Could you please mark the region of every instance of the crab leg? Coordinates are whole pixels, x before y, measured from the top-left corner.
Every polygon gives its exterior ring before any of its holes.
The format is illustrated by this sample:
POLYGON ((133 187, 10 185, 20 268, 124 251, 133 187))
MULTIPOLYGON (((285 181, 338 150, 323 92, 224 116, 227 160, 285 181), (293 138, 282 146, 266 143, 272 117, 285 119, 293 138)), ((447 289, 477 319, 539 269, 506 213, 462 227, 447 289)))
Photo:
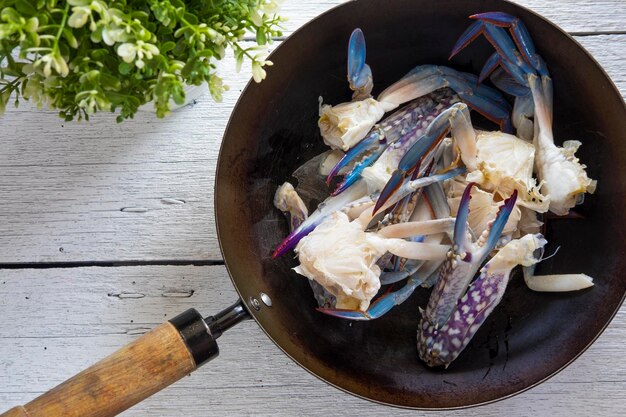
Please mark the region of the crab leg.
POLYGON ((501 27, 509 29, 512 38, 518 49, 526 62, 530 64, 540 75, 548 75, 545 63, 536 52, 534 44, 530 35, 526 27, 520 19, 514 16, 501 12, 488 12, 470 16, 470 18, 480 20, 501 27))
POLYGON ((393 224, 380 229, 377 233, 383 237, 394 238, 406 238, 419 235, 425 235, 441 233, 451 233, 453 230, 455 222, 455 218, 443 218, 434 220, 409 222, 393 224))
POLYGON ((296 246, 298 242, 318 225, 329 215, 336 211, 341 210, 353 202, 359 200, 368 195, 366 183, 361 181, 349 190, 350 191, 335 197, 330 197, 320 204, 317 209, 313 213, 285 238, 275 250, 272 255, 273 259, 279 257, 296 246))
POLYGON ((291 184, 286 182, 278 188, 275 194, 274 201, 274 206, 284 213, 288 218, 290 222, 290 230, 294 230, 304 222, 308 216, 308 210, 306 206, 291 184))
POLYGON ((379 95, 378 101, 387 105, 392 104, 396 106, 414 98, 422 96, 440 88, 449 87, 457 93, 462 100, 471 107, 491 120, 499 124, 503 130, 507 132, 510 108, 499 92, 482 85, 473 86, 468 81, 465 74, 444 66, 422 65, 415 68, 401 80, 388 88, 379 95))
POLYGON ((406 284, 398 290, 389 293, 382 296, 372 303, 372 305, 365 311, 355 310, 316 308, 319 312, 336 317, 350 320, 365 321, 379 318, 396 306, 407 300, 414 291, 428 276, 426 275, 414 276, 408 280, 406 284))
MULTIPOLYGON (((542 193, 550 197, 549 210, 558 215, 567 215, 572 207, 581 202, 586 192, 594 193, 596 182, 588 177, 584 167, 574 155, 581 142, 567 140, 562 148, 555 146, 552 129, 552 82, 543 59, 536 53, 531 38, 519 19, 503 13, 486 13, 471 17, 479 20, 471 25, 461 37, 453 49, 453 56, 482 32, 493 45, 499 55, 502 68, 520 84, 530 89, 534 110, 533 143, 536 149, 535 165, 542 185, 542 193), (511 41, 503 27, 508 27, 515 41, 511 41), (521 53, 515 49, 515 43, 521 49, 521 53)), ((530 98, 524 98, 514 116, 525 125, 519 133, 528 139, 530 132, 530 124, 523 120, 522 114, 527 113, 520 108, 530 109, 530 98)))
MULTIPOLYGON (((417 287, 424 283, 441 264, 441 261, 427 261, 420 263, 418 269, 407 281, 405 285, 398 290, 386 293, 373 302, 369 308, 365 311, 355 310, 324 308, 318 308, 317 310, 325 314, 340 318, 361 321, 365 321, 380 318, 396 306, 401 304, 410 297, 417 287)), ((385 282, 389 284, 392 282, 385 282)))

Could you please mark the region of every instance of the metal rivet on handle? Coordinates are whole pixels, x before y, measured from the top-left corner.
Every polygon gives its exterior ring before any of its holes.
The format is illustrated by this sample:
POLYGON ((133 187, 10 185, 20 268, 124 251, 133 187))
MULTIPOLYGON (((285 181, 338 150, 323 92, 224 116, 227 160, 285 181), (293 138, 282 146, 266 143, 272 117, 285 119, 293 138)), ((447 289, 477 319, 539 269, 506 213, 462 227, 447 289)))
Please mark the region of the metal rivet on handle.
POLYGON ((253 297, 249 297, 249 302, 251 306, 254 310, 259 311, 261 307, 259 300, 253 297))
POLYGON ((262 292, 258 295, 260 295, 261 300, 267 307, 271 307, 272 305, 272 301, 270 297, 265 293, 262 292))

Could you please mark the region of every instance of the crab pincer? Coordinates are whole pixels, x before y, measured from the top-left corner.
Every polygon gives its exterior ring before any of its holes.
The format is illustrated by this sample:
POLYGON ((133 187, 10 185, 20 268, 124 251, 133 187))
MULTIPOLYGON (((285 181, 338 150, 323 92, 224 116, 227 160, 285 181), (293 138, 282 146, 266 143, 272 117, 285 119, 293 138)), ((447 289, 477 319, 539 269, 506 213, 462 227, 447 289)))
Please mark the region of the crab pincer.
POLYGON ((456 301, 451 317, 441 326, 437 326, 424 317, 420 321, 417 338, 417 344, 419 356, 429 366, 443 366, 448 367, 466 347, 478 330, 502 299, 509 281, 510 273, 516 265, 531 266, 541 261, 533 255, 547 243, 541 234, 529 234, 519 239, 515 239, 506 244, 480 271, 479 275, 461 298, 456 301))
POLYGON ((461 155, 465 154, 469 158, 474 151, 462 152, 464 148, 475 145, 475 135, 471 127, 467 106, 463 103, 456 103, 439 114, 430 124, 424 133, 403 156, 395 170, 381 192, 374 209, 374 213, 384 206, 390 197, 397 192, 412 172, 429 157, 449 131, 453 129, 453 134, 457 139, 457 143, 462 150, 461 155))
POLYGON ((493 260, 482 268, 480 277, 470 285, 473 278, 489 254, 493 251, 518 197, 516 191, 503 203, 496 217, 482 233, 475 243, 472 239, 467 222, 472 188, 475 184, 471 183, 465 189, 458 211, 454 232, 453 246, 439 272, 439 277, 420 322, 418 333, 418 348, 420 356, 429 366, 448 365, 467 344, 480 325, 499 301, 505 289, 508 276, 498 269, 498 274, 493 273, 495 269, 493 260))
POLYGON ((351 34, 348 46, 348 80, 350 87, 354 92, 353 99, 369 97, 373 86, 373 79, 371 70, 369 66, 366 62, 366 48, 364 35, 361 29, 357 28, 351 34))

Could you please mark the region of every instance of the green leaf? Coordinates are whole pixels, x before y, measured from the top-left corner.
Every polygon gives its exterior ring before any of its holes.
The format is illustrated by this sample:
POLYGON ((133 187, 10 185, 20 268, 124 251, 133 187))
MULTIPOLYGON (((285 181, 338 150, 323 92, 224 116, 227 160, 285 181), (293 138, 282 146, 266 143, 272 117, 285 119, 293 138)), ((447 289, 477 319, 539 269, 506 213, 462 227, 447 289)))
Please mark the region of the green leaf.
POLYGON ((184 38, 180 38, 175 47, 172 51, 172 53, 176 56, 180 56, 186 49, 188 44, 184 38))
POLYGON ((102 41, 102 34, 104 27, 102 26, 98 26, 96 30, 91 33, 90 38, 93 43, 101 43, 102 41))
POLYGON ((13 23, 21 26, 21 17, 16 11, 16 10, 10 7, 5 7, 0 13, 0 18, 5 21, 9 23, 13 23))
POLYGON ((199 57, 211 57, 215 56, 214 52, 212 50, 208 49, 204 49, 196 53, 196 56, 199 57))
POLYGON ((193 25, 197 25, 198 23, 198 19, 196 15, 189 13, 184 13, 184 18, 189 24, 193 25))
POLYGON ((0 71, 2 74, 13 77, 19 77, 23 75, 21 72, 14 70, 10 68, 1 68, 0 71))
POLYGON ((76 38, 72 32, 69 28, 64 28, 62 32, 63 36, 67 41, 70 47, 74 48, 74 49, 78 48, 78 42, 76 38))
POLYGON ((176 43, 171 41, 167 41, 160 46, 159 49, 162 54, 166 53, 172 50, 176 47, 176 43))
POLYGON ((130 63, 127 63, 123 61, 119 63, 118 70, 121 73, 119 74, 125 75, 129 74, 133 69, 134 68, 134 64, 130 63))
POLYGON ((17 10, 18 11, 24 15, 28 17, 33 16, 37 13, 37 11, 33 5, 29 2, 25 0, 16 0, 15 2, 15 6, 17 10))
POLYGON ((185 7, 185 3, 181 0, 170 0, 171 4, 176 8, 183 8, 185 7))
POLYGON ((102 73, 101 76, 101 83, 102 87, 106 90, 112 90, 119 91, 121 88, 121 84, 120 80, 115 77, 111 75, 106 73, 102 73))

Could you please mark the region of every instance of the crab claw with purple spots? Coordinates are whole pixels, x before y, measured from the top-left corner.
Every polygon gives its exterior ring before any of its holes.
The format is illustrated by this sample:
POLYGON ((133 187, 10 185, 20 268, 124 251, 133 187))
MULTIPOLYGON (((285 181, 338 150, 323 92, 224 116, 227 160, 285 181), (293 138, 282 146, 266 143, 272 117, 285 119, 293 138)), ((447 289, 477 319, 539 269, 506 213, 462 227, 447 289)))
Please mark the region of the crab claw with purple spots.
POLYGON ((531 266, 539 261, 534 254, 538 249, 542 249, 546 242, 541 234, 529 235, 510 241, 481 269, 478 277, 469 287, 466 293, 454 303, 454 308, 450 317, 442 326, 434 325, 424 314, 420 322, 417 339, 418 352, 421 359, 429 366, 449 366, 465 348, 481 326, 499 303, 506 289, 512 269, 518 265, 531 266))
MULTIPOLYGON (((438 347, 436 336, 442 333, 444 328, 449 329, 451 319, 456 323, 456 318, 465 311, 459 312, 459 300, 463 300, 464 295, 476 273, 487 257, 494 249, 511 212, 514 207, 517 196, 517 191, 504 201, 496 217, 481 234, 476 242, 473 241, 468 226, 469 204, 474 183, 470 183, 466 188, 461 199, 457 215, 454 232, 453 245, 446 260, 439 271, 439 277, 421 319, 418 340, 420 356, 428 365, 433 366, 450 363, 467 343, 458 346, 460 350, 449 361, 445 359, 440 363, 438 358, 447 357, 444 353, 456 352, 450 347, 445 350, 438 347)), ((470 334, 469 339, 473 334, 469 328, 464 334, 470 334)))

